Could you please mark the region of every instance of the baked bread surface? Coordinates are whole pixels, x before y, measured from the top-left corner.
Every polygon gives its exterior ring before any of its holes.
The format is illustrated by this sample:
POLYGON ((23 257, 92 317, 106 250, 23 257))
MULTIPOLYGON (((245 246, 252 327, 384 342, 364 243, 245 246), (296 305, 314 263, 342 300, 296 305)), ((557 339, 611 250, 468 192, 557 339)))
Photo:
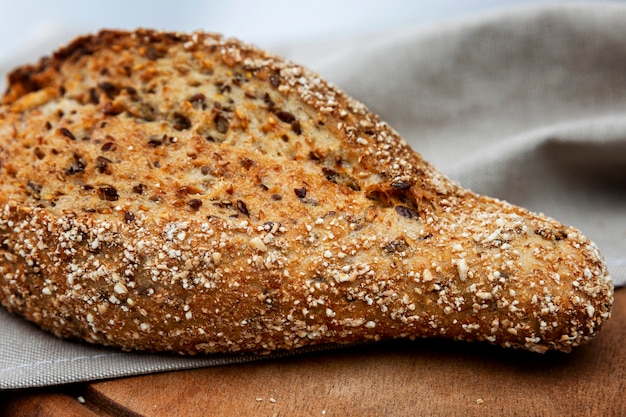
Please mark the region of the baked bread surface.
POLYGON ((324 343, 345 343, 392 338, 436 336, 480 341, 541 352, 551 349, 566 351, 591 339, 609 316, 613 298, 611 279, 596 246, 575 229, 513 205, 466 191, 431 167, 391 129, 363 106, 308 70, 240 42, 205 33, 183 34, 140 30, 135 32, 107 31, 80 38, 37 64, 12 71, 0 111, 0 300, 5 307, 59 336, 130 349, 187 353, 264 352, 324 343))

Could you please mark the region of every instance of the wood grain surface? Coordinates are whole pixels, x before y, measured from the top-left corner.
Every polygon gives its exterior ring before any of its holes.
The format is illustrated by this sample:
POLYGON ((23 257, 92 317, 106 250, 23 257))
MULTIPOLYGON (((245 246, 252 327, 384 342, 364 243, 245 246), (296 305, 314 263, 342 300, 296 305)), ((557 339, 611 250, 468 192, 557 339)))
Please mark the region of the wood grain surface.
POLYGON ((543 355, 502 349, 482 344, 458 343, 440 340, 399 341, 375 344, 276 360, 150 375, 31 391, 7 392, 0 394, 0 415, 54 417, 63 416, 416 416, 624 416, 626 412, 626 290, 618 290, 613 317, 595 341, 568 354, 552 353, 543 355))

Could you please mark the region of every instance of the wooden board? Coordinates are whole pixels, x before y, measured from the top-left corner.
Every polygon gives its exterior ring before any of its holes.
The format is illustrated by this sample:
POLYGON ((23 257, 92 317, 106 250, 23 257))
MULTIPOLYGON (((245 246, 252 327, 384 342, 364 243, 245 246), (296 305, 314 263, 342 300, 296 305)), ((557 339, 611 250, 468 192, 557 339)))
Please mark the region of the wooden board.
POLYGON ((478 343, 472 344, 435 340, 389 342, 276 360, 149 375, 41 390, 0 394, 0 415, 53 417, 62 416, 302 416, 438 416, 463 415, 467 417, 488 415, 525 416, 531 415, 554 416, 574 415, 613 416, 626 415, 626 289, 617 291, 613 317, 595 341, 568 354, 551 353, 544 355, 502 349, 478 343))

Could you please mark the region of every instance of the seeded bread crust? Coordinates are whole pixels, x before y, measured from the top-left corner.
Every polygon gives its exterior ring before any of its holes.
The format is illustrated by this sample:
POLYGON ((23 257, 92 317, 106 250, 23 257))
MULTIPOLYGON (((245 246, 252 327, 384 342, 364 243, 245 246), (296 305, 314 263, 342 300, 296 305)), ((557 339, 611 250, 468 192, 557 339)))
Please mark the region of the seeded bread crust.
POLYGON ((596 246, 575 229, 502 201, 476 195, 438 173, 375 115, 312 72, 241 42, 206 33, 182 34, 140 30, 135 32, 109 31, 82 37, 39 63, 14 70, 0 108, 0 300, 5 307, 58 336, 129 349, 186 353, 263 352, 324 343, 345 343, 403 337, 441 336, 462 340, 478 340, 540 352, 552 349, 566 351, 591 339, 609 316, 614 294, 611 279, 596 246))

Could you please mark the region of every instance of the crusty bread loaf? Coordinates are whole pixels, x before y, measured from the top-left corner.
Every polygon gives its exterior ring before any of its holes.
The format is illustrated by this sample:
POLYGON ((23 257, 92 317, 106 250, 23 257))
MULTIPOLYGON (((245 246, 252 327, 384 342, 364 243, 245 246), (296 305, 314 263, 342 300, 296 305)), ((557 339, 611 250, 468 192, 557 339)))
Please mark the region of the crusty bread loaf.
POLYGON ((191 35, 142 30, 136 32, 106 31, 79 39, 33 66, 25 66, 12 72, 0 112, 0 290, 2 305, 59 336, 130 349, 200 353, 245 351, 262 352, 325 343, 344 343, 391 338, 439 336, 463 340, 479 340, 541 352, 551 349, 566 351, 591 339, 611 313, 613 286, 597 247, 577 230, 521 208, 465 190, 436 171, 406 144, 393 130, 364 107, 310 71, 235 40, 199 32, 191 35))

